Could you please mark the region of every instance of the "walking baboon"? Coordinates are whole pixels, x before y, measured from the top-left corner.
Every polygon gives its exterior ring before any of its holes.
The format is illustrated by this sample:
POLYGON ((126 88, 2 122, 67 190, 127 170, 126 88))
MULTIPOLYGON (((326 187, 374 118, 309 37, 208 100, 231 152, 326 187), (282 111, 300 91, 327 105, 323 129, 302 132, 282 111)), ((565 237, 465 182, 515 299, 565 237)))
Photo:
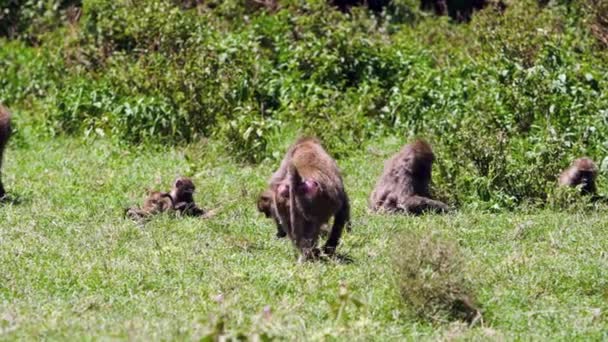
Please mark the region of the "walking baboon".
POLYGON ((373 191, 370 198, 370 209, 374 211, 397 212, 403 212, 418 215, 428 211, 439 212, 445 212, 449 209, 443 202, 431 199, 429 187, 431 180, 432 165, 435 158, 430 145, 425 141, 420 139, 404 146, 400 152, 385 162, 384 170, 373 191))
POLYGON ((0 103, 0 199, 4 198, 6 194, 3 184, 1 180, 1 170, 4 151, 11 134, 11 114, 9 110, 0 103))
POLYGON ((299 260, 302 261, 316 257, 320 251, 316 246, 322 225, 327 223, 333 215, 334 221, 324 248, 324 252, 329 255, 333 255, 338 245, 345 225, 349 224, 350 218, 350 211, 349 200, 344 188, 341 174, 335 162, 327 153, 316 138, 299 138, 299 140, 290 147, 279 168, 272 176, 270 182, 270 187, 272 194, 272 204, 277 220, 301 254, 299 260))
POLYGON ((569 167, 560 174, 558 181, 560 186, 568 186, 572 187, 581 186, 581 193, 595 195, 596 193, 596 186, 595 182, 598 172, 598 168, 591 158, 583 157, 575 160, 573 162, 569 167))

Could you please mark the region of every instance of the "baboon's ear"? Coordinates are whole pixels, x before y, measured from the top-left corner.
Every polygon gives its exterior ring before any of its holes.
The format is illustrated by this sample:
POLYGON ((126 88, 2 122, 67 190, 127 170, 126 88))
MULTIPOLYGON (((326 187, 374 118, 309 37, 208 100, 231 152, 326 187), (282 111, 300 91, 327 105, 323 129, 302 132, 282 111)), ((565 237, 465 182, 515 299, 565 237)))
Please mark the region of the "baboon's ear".
POLYGON ((181 179, 177 179, 179 180, 176 180, 175 185, 175 187, 179 188, 183 185, 183 181, 181 179))

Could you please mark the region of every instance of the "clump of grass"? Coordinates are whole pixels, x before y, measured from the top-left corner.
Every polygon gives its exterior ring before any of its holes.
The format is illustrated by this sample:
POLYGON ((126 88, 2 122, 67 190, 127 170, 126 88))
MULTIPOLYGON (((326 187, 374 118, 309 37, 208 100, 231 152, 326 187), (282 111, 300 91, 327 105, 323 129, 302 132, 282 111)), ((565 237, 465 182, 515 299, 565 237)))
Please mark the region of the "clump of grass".
POLYGON ((441 238, 434 234, 422 234, 410 232, 399 237, 396 244, 394 259, 399 290, 404 301, 413 308, 418 316, 423 319, 438 323, 455 320, 462 320, 472 324, 481 318, 480 310, 476 306, 471 284, 464 267, 463 258, 455 244, 441 238))
POLYGON ((592 210, 596 210, 606 204, 605 196, 601 194, 599 195, 582 195, 581 192, 580 186, 574 187, 560 187, 556 186, 549 190, 547 200, 547 207, 553 210, 566 210, 570 212, 579 212, 592 210))

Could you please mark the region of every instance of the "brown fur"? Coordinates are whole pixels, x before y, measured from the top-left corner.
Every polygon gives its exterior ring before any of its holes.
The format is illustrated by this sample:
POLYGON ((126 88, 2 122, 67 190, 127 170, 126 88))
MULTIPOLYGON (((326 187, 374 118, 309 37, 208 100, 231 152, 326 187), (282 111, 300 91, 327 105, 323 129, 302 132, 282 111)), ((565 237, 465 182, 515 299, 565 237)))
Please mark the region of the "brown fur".
POLYGON ((316 246, 322 226, 334 216, 334 222, 324 248, 325 254, 332 255, 339 243, 344 227, 350 223, 350 211, 349 200, 344 188, 341 174, 335 162, 323 148, 318 140, 313 138, 302 138, 290 147, 279 168, 272 176, 270 182, 270 188, 273 196, 272 203, 277 223, 280 224, 301 254, 300 260, 310 259, 320 253, 316 246))
POLYGON ((204 210, 196 206, 194 201, 193 194, 195 190, 195 186, 191 179, 184 177, 178 177, 175 181, 171 191, 170 195, 173 201, 173 209, 183 215, 190 216, 202 216, 206 213, 204 210))
MULTIPOLYGON (((10 137, 11 133, 11 114, 9 110, 5 107, 0 104, 0 169, 1 171, 2 162, 5 148, 10 137)), ((0 176, 0 198, 4 198, 6 194, 3 184, 0 176)))
POLYGON ((572 187, 581 186, 581 193, 594 195, 596 192, 596 185, 595 183, 598 172, 598 168, 591 158, 583 157, 578 159, 577 159, 565 170, 560 175, 558 180, 559 186, 568 186, 572 187))
POLYGON ((385 162, 384 170, 371 195, 369 204, 372 211, 403 212, 418 215, 428 211, 439 212, 445 212, 449 209, 445 203, 430 198, 430 192, 429 188, 431 180, 432 165, 435 159, 431 146, 425 140, 417 140, 412 143, 405 145, 400 152, 385 162))
POLYGON ((191 216, 201 216, 205 215, 205 211, 197 207, 194 201, 193 196, 195 189, 193 182, 188 178, 184 177, 180 177, 176 179, 170 192, 151 191, 145 201, 141 208, 137 207, 126 208, 125 215, 133 220, 140 220, 148 218, 156 214, 169 211, 174 211, 182 215, 191 216))
POLYGON ((169 193, 156 191, 151 191, 148 195, 144 202, 143 206, 141 208, 136 206, 126 209, 125 214, 127 217, 137 221, 146 219, 156 214, 160 213, 165 212, 173 208, 173 202, 171 197, 169 193))
POLYGON ((277 238, 284 238, 287 234, 283 229, 281 225, 279 215, 274 211, 273 200, 273 194, 272 190, 268 189, 258 196, 257 205, 258 211, 264 214, 267 218, 271 218, 275 221, 277 230, 276 235, 277 238))

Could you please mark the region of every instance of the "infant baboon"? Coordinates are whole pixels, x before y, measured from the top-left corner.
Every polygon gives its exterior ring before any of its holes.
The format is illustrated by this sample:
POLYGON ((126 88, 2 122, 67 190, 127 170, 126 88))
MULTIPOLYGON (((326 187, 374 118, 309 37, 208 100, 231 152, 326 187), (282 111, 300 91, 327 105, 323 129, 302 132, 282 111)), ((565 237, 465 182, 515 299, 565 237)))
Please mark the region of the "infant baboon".
POLYGON ((167 211, 173 209, 173 201, 169 193, 156 191, 151 191, 148 195, 144 202, 143 206, 141 208, 136 206, 125 209, 125 216, 134 220, 138 221, 146 219, 153 215, 167 211))
POLYGON ((402 212, 418 215, 428 211, 439 212, 448 212, 448 206, 442 202, 430 198, 429 186, 431 181, 432 164, 435 158, 430 145, 425 141, 419 139, 407 145, 397 154, 385 162, 384 170, 371 195, 369 204, 371 211, 402 212))
POLYGON ((275 221, 277 230, 276 235, 277 238, 282 238, 288 235, 282 228, 279 216, 275 213, 273 203, 272 204, 273 198, 273 193, 271 189, 266 189, 258 198, 257 203, 257 207, 259 212, 264 213, 265 217, 271 218, 275 221))
POLYGON ((349 200, 344 188, 341 174, 335 162, 323 148, 318 140, 313 138, 301 138, 290 147, 279 168, 272 176, 270 182, 270 187, 272 195, 272 211, 275 215, 275 221, 280 224, 301 254, 299 260, 303 261, 318 256, 320 252, 316 245, 322 227, 334 216, 334 221, 324 248, 324 252, 329 255, 333 255, 341 237, 345 225, 349 224, 350 218, 350 211, 349 200))
POLYGON ((150 192, 142 207, 133 207, 125 209, 125 216, 135 220, 140 220, 148 218, 153 215, 168 211, 175 211, 182 215, 191 216, 201 216, 205 214, 205 211, 197 207, 194 202, 193 195, 195 188, 194 183, 188 178, 184 177, 180 177, 175 180, 173 187, 170 192, 164 192, 154 191, 150 192))
MULTIPOLYGON (((11 131, 11 123, 10 125, 11 117, 11 113, 7 108, 0 104, 0 171, 1 169, 3 156, 5 148, 10 137, 11 131)), ((0 199, 4 198, 6 194, 3 184, 0 176, 0 199)))
POLYGON ((193 198, 193 194, 195 190, 195 187, 191 179, 184 177, 178 177, 175 181, 171 191, 170 196, 173 202, 173 209, 183 215, 190 216, 201 216, 205 214, 204 210, 196 206, 193 198))
POLYGON ((596 186, 595 182, 598 172, 598 168, 591 158, 583 157, 578 159, 577 159, 565 170, 560 174, 558 182, 560 186, 568 186, 572 187, 581 186, 581 193, 586 195, 587 194, 596 195, 596 186))

